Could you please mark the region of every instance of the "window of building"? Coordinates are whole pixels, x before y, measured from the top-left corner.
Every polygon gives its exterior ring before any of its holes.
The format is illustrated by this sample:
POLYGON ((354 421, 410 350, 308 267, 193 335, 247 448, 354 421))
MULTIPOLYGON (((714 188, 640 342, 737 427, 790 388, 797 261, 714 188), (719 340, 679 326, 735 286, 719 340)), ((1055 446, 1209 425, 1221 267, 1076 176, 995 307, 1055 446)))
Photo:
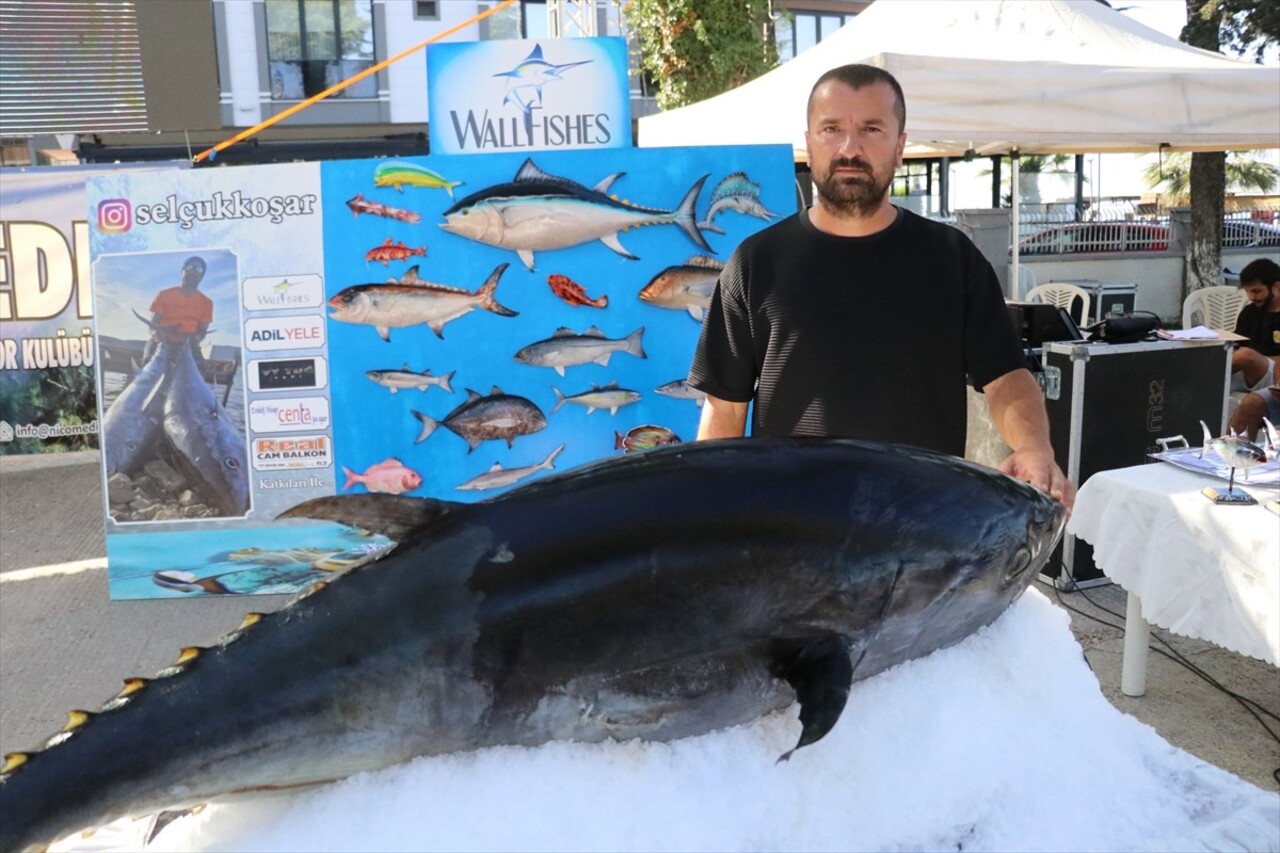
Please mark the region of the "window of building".
POLYGON ((775 36, 780 62, 784 62, 793 58, 799 53, 813 46, 823 39, 829 37, 852 18, 854 14, 798 11, 790 11, 778 17, 775 23, 775 36))
POLYGON ((436 21, 440 20, 440 0, 414 0, 414 20, 423 20, 436 21))
MULTIPOLYGON (((272 98, 276 100, 300 100, 315 95, 375 64, 372 0, 266 0, 268 62, 272 98)), ((354 99, 377 97, 377 77, 372 75, 330 97, 354 99)))
POLYGON ((547 6, 546 0, 522 0, 507 7, 481 22, 481 39, 539 39, 548 37, 547 6))

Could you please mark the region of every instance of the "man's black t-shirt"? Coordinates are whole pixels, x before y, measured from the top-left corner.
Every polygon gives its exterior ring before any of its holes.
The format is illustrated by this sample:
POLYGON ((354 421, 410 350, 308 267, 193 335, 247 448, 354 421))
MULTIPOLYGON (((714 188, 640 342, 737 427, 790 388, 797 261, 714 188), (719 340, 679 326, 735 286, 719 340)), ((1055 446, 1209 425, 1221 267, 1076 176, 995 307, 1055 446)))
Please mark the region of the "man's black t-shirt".
POLYGON ((712 300, 689 375, 689 384, 713 396, 735 402, 755 401, 751 433, 757 436, 816 436, 860 438, 899 442, 963 456, 967 412, 966 375, 977 388, 1027 363, 991 266, 959 230, 901 210, 892 226, 869 237, 838 237, 815 229, 805 210, 748 237, 730 257, 712 300))
POLYGON ((1269 312, 1252 304, 1246 304, 1239 313, 1234 333, 1247 337, 1249 341, 1241 343, 1266 356, 1280 356, 1280 312, 1269 312))

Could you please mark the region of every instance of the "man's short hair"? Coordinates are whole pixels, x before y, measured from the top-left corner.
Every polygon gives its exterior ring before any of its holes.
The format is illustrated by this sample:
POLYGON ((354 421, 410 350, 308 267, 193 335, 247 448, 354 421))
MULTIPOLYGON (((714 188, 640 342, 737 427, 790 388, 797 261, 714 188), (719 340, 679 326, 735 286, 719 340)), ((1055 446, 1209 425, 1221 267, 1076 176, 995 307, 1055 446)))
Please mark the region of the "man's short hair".
POLYGON ((890 86, 895 95, 894 113, 899 123, 899 134, 905 130, 906 111, 903 90, 895 77, 886 70, 868 64, 849 64, 834 68, 824 73, 812 87, 807 104, 807 119, 811 118, 814 94, 821 85, 829 81, 837 81, 852 89, 857 90, 876 83, 884 83, 890 86))
POLYGON ((1268 258, 1259 258, 1246 265, 1239 274, 1239 286, 1243 287, 1257 283, 1270 287, 1280 281, 1280 265, 1268 258))

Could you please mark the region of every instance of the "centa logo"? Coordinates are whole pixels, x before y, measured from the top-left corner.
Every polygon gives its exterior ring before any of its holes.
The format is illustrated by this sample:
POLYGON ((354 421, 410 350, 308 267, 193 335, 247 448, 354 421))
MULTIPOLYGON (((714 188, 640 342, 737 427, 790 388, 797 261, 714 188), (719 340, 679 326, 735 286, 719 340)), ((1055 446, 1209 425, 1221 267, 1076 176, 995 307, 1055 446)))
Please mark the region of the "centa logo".
POLYGON ((126 199, 119 198, 103 200, 99 203, 97 211, 98 230, 103 233, 123 233, 129 231, 133 223, 131 203, 126 199))

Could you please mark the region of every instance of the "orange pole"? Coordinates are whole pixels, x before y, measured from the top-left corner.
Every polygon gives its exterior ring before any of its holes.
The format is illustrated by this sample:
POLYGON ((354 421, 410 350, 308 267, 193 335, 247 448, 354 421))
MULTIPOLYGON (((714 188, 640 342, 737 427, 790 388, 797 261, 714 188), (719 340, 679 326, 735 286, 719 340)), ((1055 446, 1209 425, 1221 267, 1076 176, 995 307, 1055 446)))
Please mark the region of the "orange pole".
POLYGON ((516 0, 502 0, 498 4, 396 55, 360 72, 240 133, 194 156, 191 162, 198 163, 206 159, 212 160, 220 152, 291 116, 402 59, 462 29, 487 17, 518 1, 516 0))

